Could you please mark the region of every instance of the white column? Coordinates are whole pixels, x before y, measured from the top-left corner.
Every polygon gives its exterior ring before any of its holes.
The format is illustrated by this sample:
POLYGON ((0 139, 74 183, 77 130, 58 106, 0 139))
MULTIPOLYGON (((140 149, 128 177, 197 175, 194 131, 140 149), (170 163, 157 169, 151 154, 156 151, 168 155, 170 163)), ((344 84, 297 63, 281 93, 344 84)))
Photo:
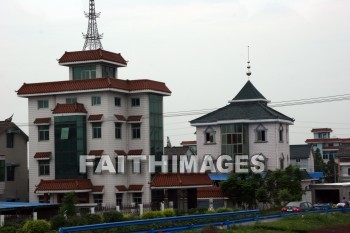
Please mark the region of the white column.
POLYGON ((33 212, 33 220, 37 220, 37 212, 33 212))
POLYGON ((143 214, 143 204, 139 204, 139 208, 140 212, 139 210, 140 216, 143 214))
POLYGON ((4 217, 4 215, 0 215, 0 227, 3 227, 5 222, 4 217))

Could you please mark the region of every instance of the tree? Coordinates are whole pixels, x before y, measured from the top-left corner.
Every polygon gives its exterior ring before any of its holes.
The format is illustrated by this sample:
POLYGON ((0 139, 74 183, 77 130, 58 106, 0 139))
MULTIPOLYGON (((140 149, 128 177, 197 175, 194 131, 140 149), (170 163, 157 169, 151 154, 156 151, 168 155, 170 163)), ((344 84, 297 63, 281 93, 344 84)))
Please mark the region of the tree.
POLYGON ((78 201, 76 197, 74 192, 69 192, 64 195, 62 206, 60 208, 60 213, 66 216, 66 217, 75 216, 77 212, 75 205, 78 201))
POLYGON ((325 174, 325 181, 329 183, 333 183, 336 182, 336 178, 338 173, 337 170, 338 166, 333 157, 330 157, 330 158, 325 167, 326 167, 324 174, 325 174))
POLYGON ((256 190, 256 199, 258 202, 263 203, 263 210, 265 206, 269 201, 269 198, 267 190, 263 187, 261 187, 256 190))
POLYGON ((317 148, 313 155, 314 157, 314 168, 315 172, 323 172, 324 174, 325 170, 325 164, 323 160, 322 156, 319 149, 317 148))

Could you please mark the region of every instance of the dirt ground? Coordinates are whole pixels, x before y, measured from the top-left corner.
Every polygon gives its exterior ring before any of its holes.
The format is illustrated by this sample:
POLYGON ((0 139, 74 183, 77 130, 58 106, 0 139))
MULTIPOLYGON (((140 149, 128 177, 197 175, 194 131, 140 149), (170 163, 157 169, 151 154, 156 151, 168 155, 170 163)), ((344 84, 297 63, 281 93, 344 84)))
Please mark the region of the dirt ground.
POLYGON ((350 233, 350 225, 346 225, 348 226, 332 227, 321 229, 314 230, 309 232, 310 233, 350 233))

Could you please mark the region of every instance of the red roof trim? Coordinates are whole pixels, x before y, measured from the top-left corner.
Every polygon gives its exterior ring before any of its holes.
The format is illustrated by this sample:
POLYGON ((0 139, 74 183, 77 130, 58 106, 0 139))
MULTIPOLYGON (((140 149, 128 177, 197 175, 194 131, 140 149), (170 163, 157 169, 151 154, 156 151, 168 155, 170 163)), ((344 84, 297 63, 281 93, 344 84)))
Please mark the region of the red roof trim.
POLYGON ((80 60, 81 62, 86 61, 105 60, 110 61, 115 63, 119 63, 126 66, 128 64, 127 63, 124 58, 119 54, 121 53, 115 53, 108 51, 100 49, 96 49, 98 50, 87 50, 81 51, 65 52, 65 53, 59 60, 59 64, 77 62, 77 64, 80 60))
POLYGON ((50 159, 51 157, 51 152, 36 152, 34 156, 35 159, 50 159))
POLYGON ((115 115, 117 114, 114 115, 117 120, 120 121, 126 121, 126 118, 122 115, 115 115))
POLYGON ((125 156, 128 154, 123 150, 115 150, 115 152, 117 155, 121 155, 125 156))
POLYGON ((324 139, 308 139, 304 142, 309 143, 322 143, 337 142, 341 142, 348 143, 350 142, 350 138, 328 138, 324 139))
POLYGON ((16 92, 20 96, 34 95, 66 92, 87 91, 92 90, 109 89, 123 90, 128 92, 147 91, 153 91, 171 94, 171 92, 165 84, 165 83, 145 79, 137 80, 125 80, 110 78, 93 78, 95 79, 78 80, 74 80, 51 82, 34 83, 28 84, 23 84, 21 88, 16 92))
POLYGON ((143 185, 129 185, 128 191, 141 191, 143 187, 143 185))
POLYGON ((310 131, 314 133, 317 132, 333 132, 331 128, 314 128, 310 131))
POLYGON ((97 114, 95 115, 89 115, 88 120, 89 121, 101 121, 103 116, 103 114, 97 114))
POLYGON ((196 145, 197 143, 197 141, 183 141, 179 144, 182 145, 187 145, 185 146, 190 145, 196 145))
POLYGON ((41 180, 36 189, 35 192, 56 191, 92 191, 93 187, 90 179, 57 179, 53 180, 41 180))
POLYGON ((89 155, 102 156, 104 151, 105 150, 90 150, 89 155))
POLYGON ((92 192, 99 192, 99 193, 103 192, 104 186, 102 185, 98 185, 100 186, 92 186, 92 192))
POLYGON ((53 114, 57 114, 72 113, 87 113, 87 112, 83 104, 79 103, 61 104, 57 103, 56 107, 53 110, 53 114))
POLYGON ((142 155, 142 149, 137 149, 135 150, 129 150, 128 155, 142 155))
POLYGON ((119 185, 114 187, 120 192, 124 192, 128 191, 127 187, 124 185, 119 185))
POLYGON ((159 173, 158 172, 151 182, 151 187, 159 187, 184 186, 182 187, 191 186, 195 186, 212 185, 212 182, 207 173, 202 174, 200 173, 196 174, 192 173, 187 173, 183 174, 179 173, 174 174, 170 173, 159 173))
POLYGON ((34 124, 50 124, 51 122, 51 118, 49 117, 47 118, 37 118, 34 120, 34 124))
POLYGON ((129 116, 127 119, 128 122, 140 122, 142 117, 142 115, 137 115, 135 116, 129 116))
POLYGON ((221 189, 220 187, 208 187, 203 188, 198 188, 197 191, 197 198, 227 198, 227 197, 221 189))

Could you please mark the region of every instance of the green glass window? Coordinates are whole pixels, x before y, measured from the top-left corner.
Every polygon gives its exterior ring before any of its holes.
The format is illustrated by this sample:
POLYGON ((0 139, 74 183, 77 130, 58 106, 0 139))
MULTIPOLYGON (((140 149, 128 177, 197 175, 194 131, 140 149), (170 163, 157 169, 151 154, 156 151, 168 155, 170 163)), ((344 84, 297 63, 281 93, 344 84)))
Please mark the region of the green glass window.
POLYGON ((115 78, 116 69, 113 67, 103 65, 102 68, 102 77, 110 77, 115 78))
POLYGON ((96 105, 100 105, 101 103, 101 97, 99 96, 92 96, 92 100, 91 98, 92 102, 92 106, 96 105))
POLYGON ((121 130, 122 124, 117 122, 115 124, 115 138, 117 139, 121 139, 121 132, 122 134, 121 130))
POLYGON ((73 103, 77 103, 77 98, 73 97, 75 98, 66 98, 66 103, 68 104, 73 103))
POLYGON ((50 175, 50 161, 48 160, 39 160, 39 176, 50 175))
POLYGON ((73 80, 82 80, 87 79, 96 78, 96 65, 89 65, 87 66, 83 66, 73 67, 73 80))
POLYGON ((0 160, 0 181, 5 181, 5 160, 0 160))
POLYGON ((132 137, 133 139, 137 139, 141 138, 141 130, 140 128, 141 124, 139 123, 133 123, 132 125, 131 123, 132 133, 132 137))
POLYGON ((38 109, 44 108, 48 108, 48 100, 38 100, 38 109))
POLYGON ((41 141, 49 140, 49 125, 42 125, 38 126, 38 140, 41 141))
POLYGON ((101 127, 102 123, 100 122, 93 122, 92 125, 92 138, 101 138, 102 136, 102 132, 101 127))
POLYGON ((233 155, 248 154, 248 126, 245 124, 234 124, 230 125, 222 125, 221 128, 222 150, 222 154, 229 155, 233 155))

